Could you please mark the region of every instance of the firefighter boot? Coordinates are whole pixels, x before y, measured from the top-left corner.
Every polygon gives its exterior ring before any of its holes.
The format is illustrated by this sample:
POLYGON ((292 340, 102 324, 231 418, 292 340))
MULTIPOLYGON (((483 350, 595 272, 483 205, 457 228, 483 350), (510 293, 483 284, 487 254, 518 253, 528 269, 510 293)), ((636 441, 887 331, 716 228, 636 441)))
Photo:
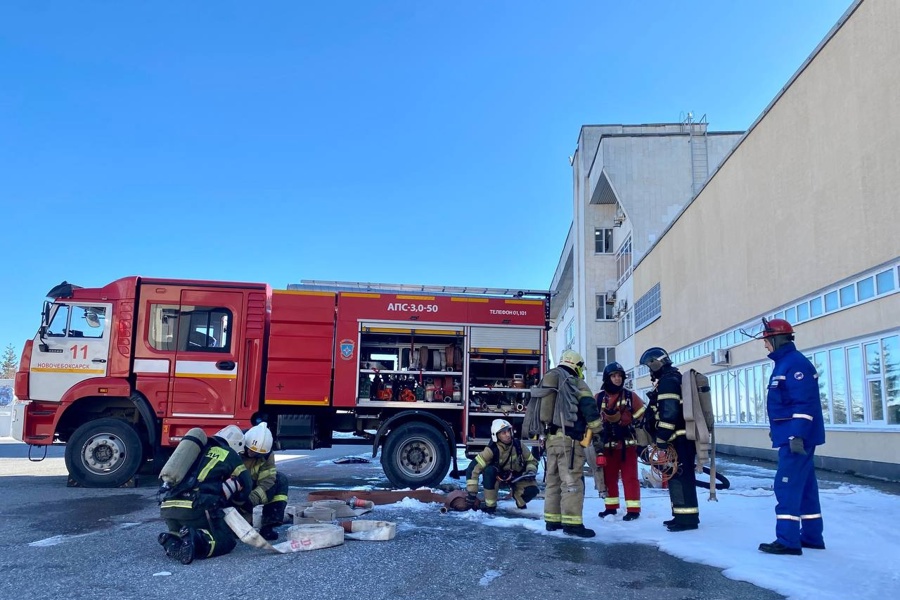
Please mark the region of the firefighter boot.
POLYGON ((684 531, 695 530, 699 528, 698 524, 682 522, 676 521, 672 523, 667 526, 668 531, 673 532, 680 532, 684 531))
POLYGON ((559 530, 563 528, 562 524, 558 522, 545 522, 545 529, 548 531, 555 531, 559 530))
POLYGON ((273 541, 278 539, 279 535, 274 529, 273 525, 265 525, 259 530, 259 534, 267 541, 273 541))
POLYGON ((641 513, 637 512, 629 512, 623 517, 623 521, 631 521, 639 518, 641 513))
POLYGON ((607 516, 613 516, 617 514, 617 510, 615 509, 608 508, 598 514, 599 517, 603 518, 607 516))
POLYGON ((190 564, 198 554, 197 541, 199 533, 194 529, 185 527, 180 530, 181 540, 181 544, 175 551, 175 558, 185 565, 190 564))
POLYGON ((563 530, 564 534, 584 538, 592 538, 596 535, 594 530, 587 528, 580 524, 581 525, 564 525, 563 530))
POLYGON ((176 558, 176 551, 182 545, 182 540, 180 536, 171 532, 165 532, 158 535, 158 543, 163 546, 166 556, 170 558, 176 558))

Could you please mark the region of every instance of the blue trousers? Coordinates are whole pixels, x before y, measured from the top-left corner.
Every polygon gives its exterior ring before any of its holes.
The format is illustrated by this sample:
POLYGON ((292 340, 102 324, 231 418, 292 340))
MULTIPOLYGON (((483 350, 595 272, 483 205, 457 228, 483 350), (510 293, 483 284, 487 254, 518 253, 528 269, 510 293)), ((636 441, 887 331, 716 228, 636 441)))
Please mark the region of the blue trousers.
POLYGON ((815 446, 805 445, 806 455, 793 454, 788 444, 779 447, 778 454, 779 459, 774 484, 774 490, 777 502, 776 509, 776 531, 777 541, 790 548, 800 548, 802 542, 816 546, 824 545, 823 536, 823 522, 814 467, 814 456, 815 446))

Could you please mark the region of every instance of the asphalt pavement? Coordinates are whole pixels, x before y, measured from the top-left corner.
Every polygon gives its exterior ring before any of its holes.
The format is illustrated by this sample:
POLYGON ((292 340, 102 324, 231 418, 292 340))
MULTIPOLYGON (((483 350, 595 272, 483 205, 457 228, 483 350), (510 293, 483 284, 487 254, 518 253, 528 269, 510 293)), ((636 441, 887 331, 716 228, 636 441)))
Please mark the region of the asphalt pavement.
MULTIPOLYGON (((349 541, 333 548, 277 556, 242 544, 228 555, 184 566, 167 558, 155 538, 165 528, 159 517, 155 482, 148 478, 135 488, 93 489, 67 487, 62 447, 52 447, 42 462, 29 462, 26 446, 3 439, 0 450, 0 598, 30 599, 103 597, 189 600, 213 597, 268 599, 296 597, 327 599, 457 599, 465 597, 533 598, 540 597, 586 598, 601 596, 627 600, 691 599, 768 600, 782 597, 772 592, 724 577, 718 569, 683 561, 643 544, 598 544, 555 534, 542 536, 522 527, 484 527, 478 520, 440 514, 438 505, 426 509, 415 503, 377 509, 363 518, 384 519, 398 523, 397 538, 386 542, 349 541)), ((290 503, 304 502, 309 491, 325 489, 375 489, 389 487, 378 463, 360 447, 339 447, 311 452, 295 451, 278 453, 278 466, 290 479, 290 503), (356 457, 345 464, 335 464, 335 458, 356 457)), ((463 480, 447 479, 447 483, 463 485, 463 480)))

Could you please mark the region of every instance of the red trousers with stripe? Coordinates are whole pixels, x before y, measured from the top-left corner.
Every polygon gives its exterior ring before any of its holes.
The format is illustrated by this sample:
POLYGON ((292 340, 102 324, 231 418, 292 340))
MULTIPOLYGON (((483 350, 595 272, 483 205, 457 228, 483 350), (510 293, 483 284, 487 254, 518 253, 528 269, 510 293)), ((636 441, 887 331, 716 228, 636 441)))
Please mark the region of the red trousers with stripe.
POLYGON ((635 513, 640 513, 640 484, 638 478, 638 463, 637 447, 633 445, 625 446, 624 457, 622 448, 604 448, 603 454, 606 458, 606 464, 603 469, 605 482, 607 489, 607 497, 604 502, 606 509, 616 509, 620 508, 618 481, 620 473, 623 485, 626 503, 626 512, 635 513))

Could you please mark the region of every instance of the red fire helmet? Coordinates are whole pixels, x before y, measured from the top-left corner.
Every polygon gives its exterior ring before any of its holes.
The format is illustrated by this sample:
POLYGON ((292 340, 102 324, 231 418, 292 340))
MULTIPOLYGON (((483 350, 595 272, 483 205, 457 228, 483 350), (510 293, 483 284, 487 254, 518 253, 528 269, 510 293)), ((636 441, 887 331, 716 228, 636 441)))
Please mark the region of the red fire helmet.
POLYGON ((769 320, 763 319, 763 323, 764 327, 762 335, 763 338, 773 337, 779 335, 793 335, 794 331, 789 322, 783 319, 775 319, 769 320))

